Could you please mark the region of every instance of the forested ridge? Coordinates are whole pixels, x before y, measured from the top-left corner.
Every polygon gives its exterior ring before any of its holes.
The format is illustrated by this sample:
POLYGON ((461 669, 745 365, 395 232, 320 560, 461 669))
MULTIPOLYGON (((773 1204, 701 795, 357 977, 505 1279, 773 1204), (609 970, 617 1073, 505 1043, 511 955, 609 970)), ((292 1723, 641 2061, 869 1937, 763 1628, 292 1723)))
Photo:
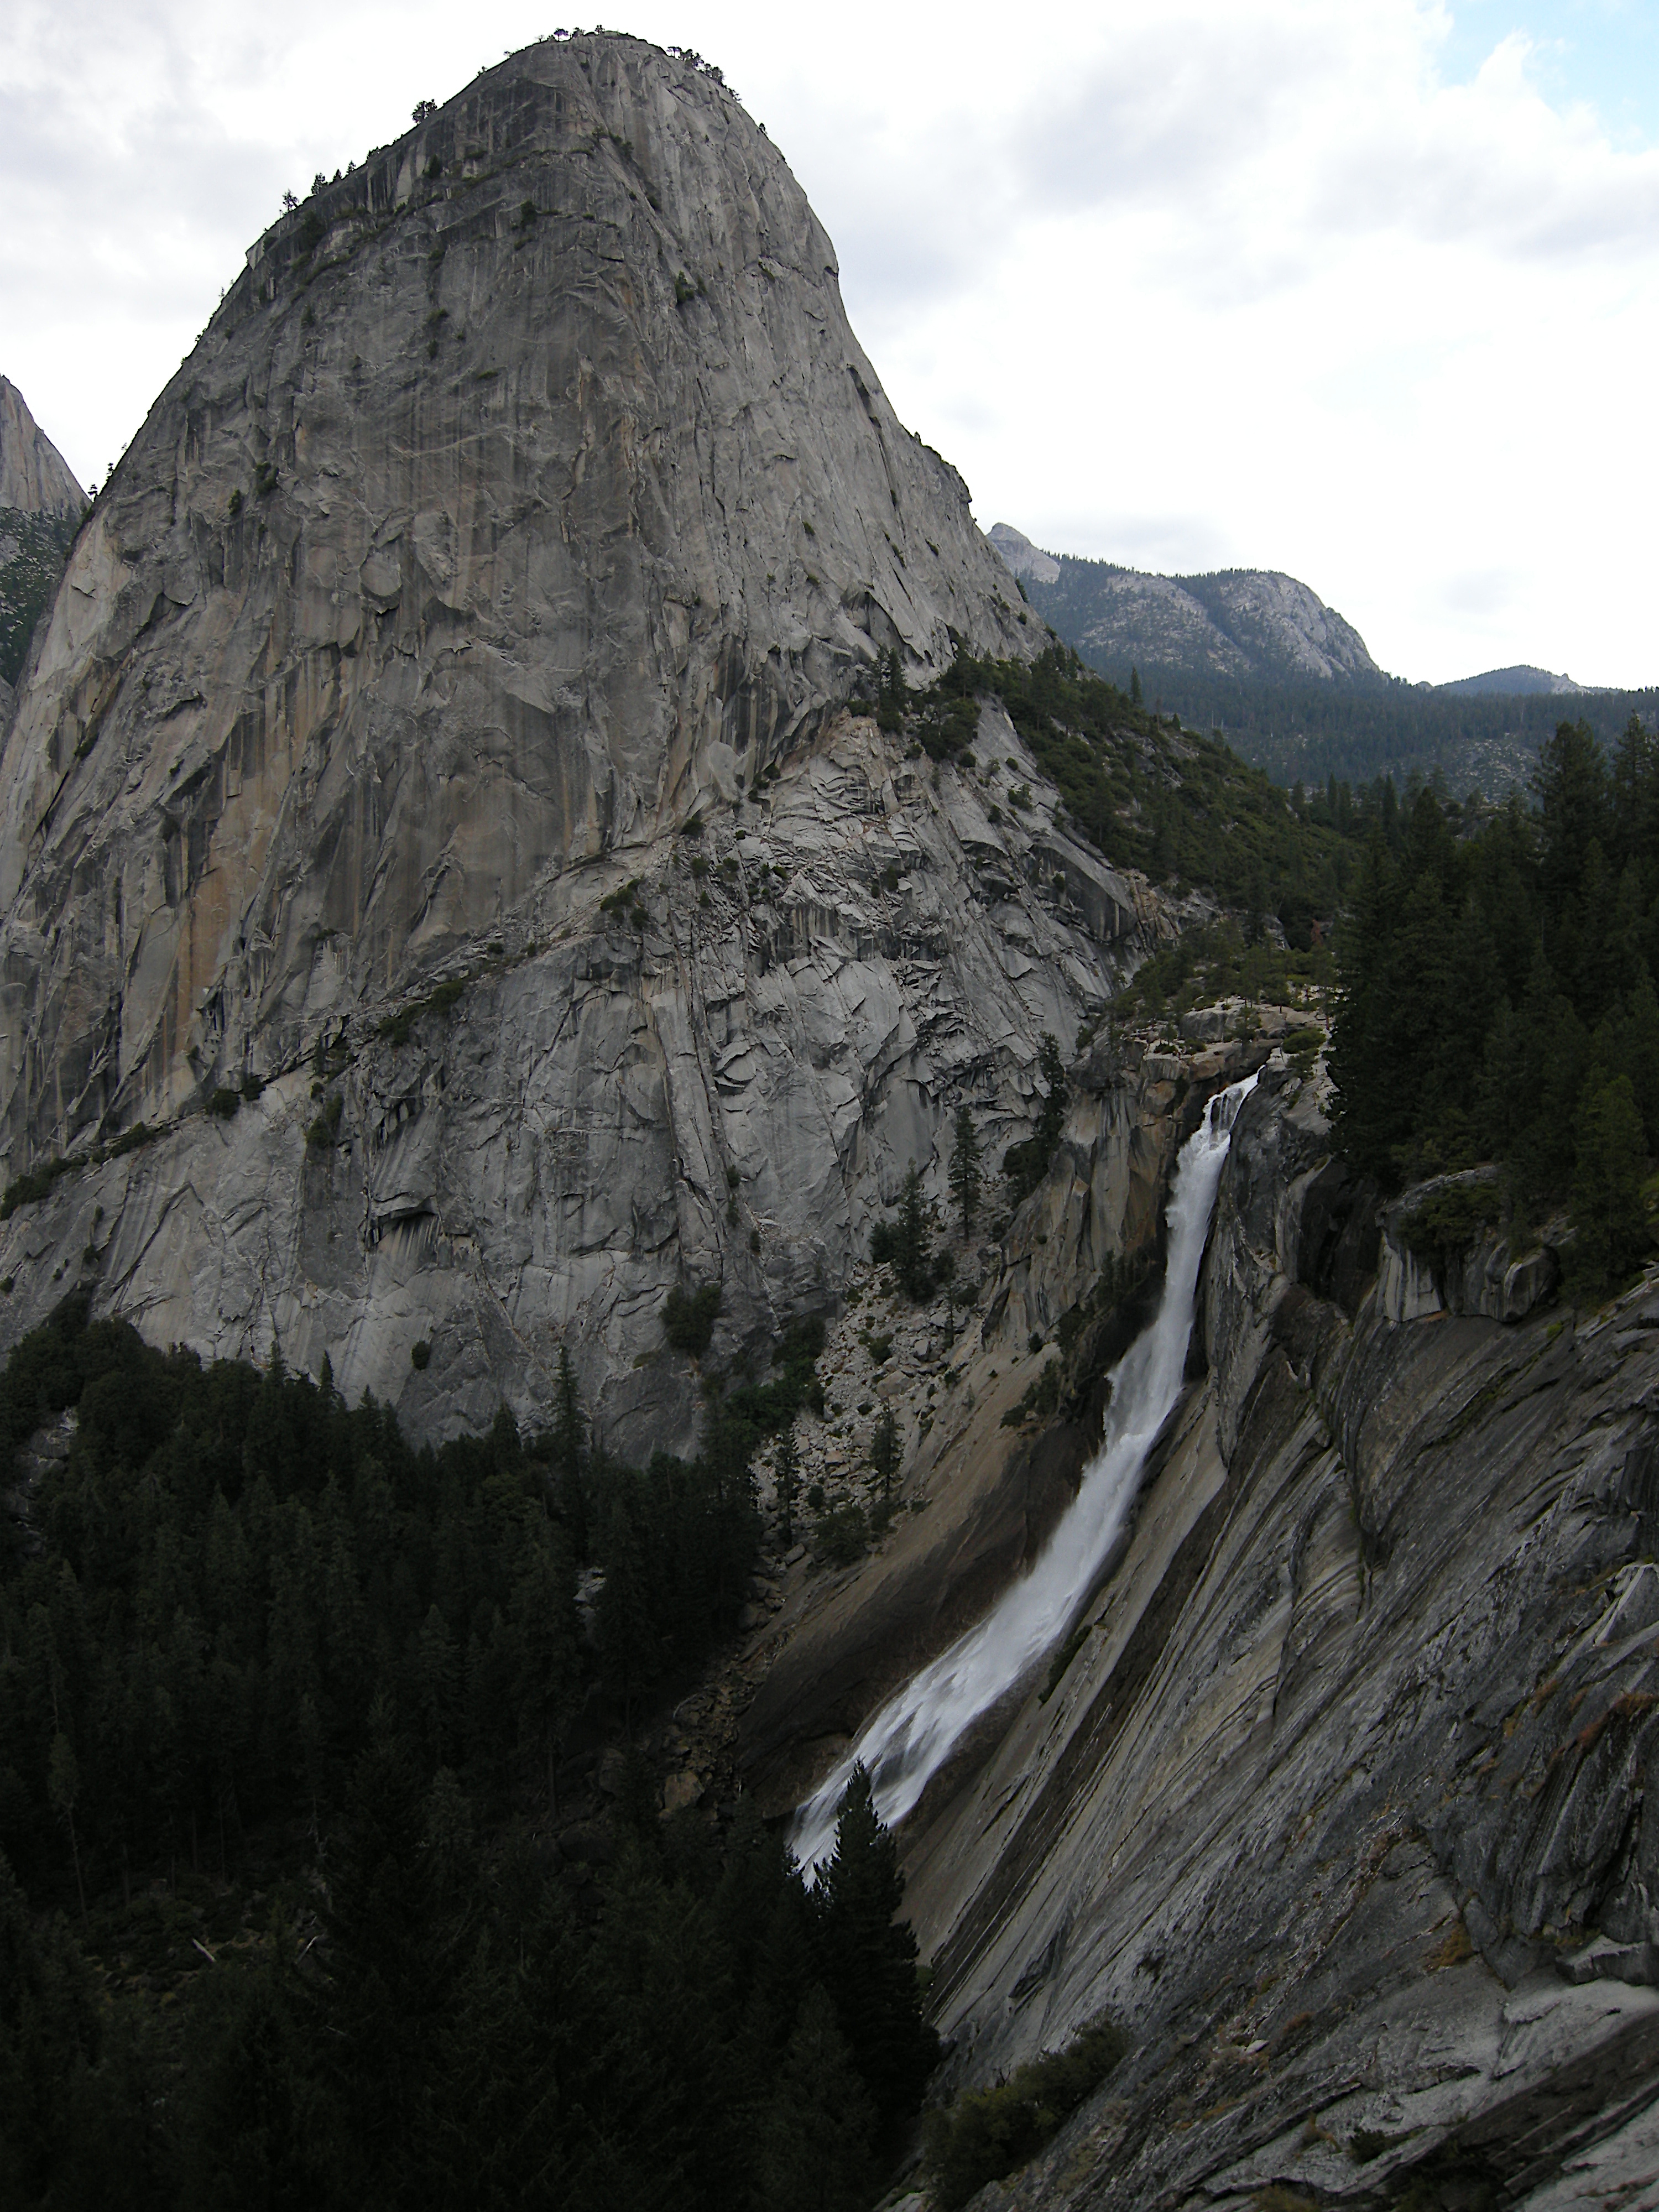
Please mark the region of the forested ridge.
POLYGON ((914 2106, 933 2062, 896 1860, 860 1778, 848 1797, 836 1857, 810 1889, 749 1806, 664 1820, 644 1763, 628 1761, 598 1869, 561 1858, 547 1818, 577 1711, 623 1738, 629 1708, 702 1663, 739 1601, 759 1530, 746 1468, 756 1443, 811 1386, 811 1329, 787 1342, 776 1381, 739 1387, 712 1408, 700 1459, 622 1468, 592 1450, 568 1365, 547 1434, 526 1441, 504 1413, 487 1435, 416 1451, 384 1407, 347 1407, 330 1382, 157 1351, 74 1300, 15 1350, 0 1380, 0 1449, 70 1425, 64 1450, 28 1461, 0 1573, 0 2203, 857 2206, 868 2201, 884 2130, 914 2106), (576 1570, 586 1559, 605 1571, 586 1637, 576 1607, 576 1570))
POLYGON ((1280 789, 1224 744, 1156 714, 1085 665, 1071 648, 1054 643, 1030 663, 976 659, 959 648, 952 666, 922 692, 908 692, 890 662, 874 705, 885 727, 912 738, 915 752, 983 775, 986 766, 975 754, 981 697, 998 698, 1041 770, 1058 789, 1065 819, 1114 866, 1141 870, 1159 884, 1198 885, 1254 917, 1279 916, 1291 943, 1305 949, 1313 919, 1334 914, 1348 879, 1355 833, 1370 810, 1395 800, 1391 783, 1354 791, 1334 780, 1315 796, 1280 789))
POLYGON ((1460 834, 1433 792, 1423 789, 1388 832, 1375 827, 1352 883, 1340 940, 1340 992, 1332 1053, 1338 1142, 1352 1165, 1389 1191, 1422 1178, 1495 1161, 1502 1179, 1443 1192, 1420 1218, 1425 1244, 1451 1244, 1503 1214, 1518 1246, 1553 1209, 1571 1213, 1572 1279, 1591 1294, 1622 1280, 1651 1246, 1650 1169, 1659 1136, 1659 744, 1635 715, 1609 758, 1586 722, 1562 723, 1540 753, 1531 805, 1517 796, 1472 834, 1460 834))
MULTIPOLYGON (((1656 690, 1598 692, 1568 698, 1558 694, 1459 694, 1388 677, 1361 684, 1309 680, 1300 684, 1202 675, 1143 665, 1138 670, 1147 699, 1194 726, 1218 734, 1236 753, 1283 786, 1337 778, 1354 782, 1442 775, 1460 795, 1474 787, 1493 802, 1526 786, 1532 762, 1565 712, 1587 717, 1606 739, 1613 739, 1634 712, 1652 726, 1659 704, 1656 690)), ((1127 678, 1121 661, 1093 659, 1109 677, 1127 678)))

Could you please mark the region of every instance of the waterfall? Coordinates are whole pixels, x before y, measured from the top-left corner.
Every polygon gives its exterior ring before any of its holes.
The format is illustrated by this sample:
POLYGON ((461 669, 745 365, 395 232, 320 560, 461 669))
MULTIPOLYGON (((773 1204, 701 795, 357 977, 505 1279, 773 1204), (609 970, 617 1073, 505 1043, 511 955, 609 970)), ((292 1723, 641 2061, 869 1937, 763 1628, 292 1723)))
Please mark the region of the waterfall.
POLYGON ((877 1810, 889 1826, 902 1820, 973 1723, 1012 1688, 1068 1632, 1121 1528, 1150 1449, 1178 1396, 1194 1310, 1198 1273, 1236 1113, 1258 1079, 1253 1077, 1217 1095, 1179 1158, 1167 1207, 1168 1249, 1165 1280, 1156 1315, 1114 1368, 1102 1444, 1086 1468, 1077 1495, 1030 1571, 1009 1587, 988 1615, 899 1692, 871 1723, 854 1748, 795 1815, 790 1846, 804 1869, 811 1870, 832 1848, 839 1805, 854 1763, 861 1762, 872 1778, 877 1810))

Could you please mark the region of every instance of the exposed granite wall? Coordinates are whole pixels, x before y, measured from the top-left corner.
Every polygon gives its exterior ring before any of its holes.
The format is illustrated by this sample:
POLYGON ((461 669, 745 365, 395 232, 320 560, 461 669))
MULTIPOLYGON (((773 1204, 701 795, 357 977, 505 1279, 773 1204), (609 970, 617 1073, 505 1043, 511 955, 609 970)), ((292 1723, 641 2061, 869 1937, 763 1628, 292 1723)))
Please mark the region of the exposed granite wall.
POLYGON ((935 2004, 963 2075, 981 2079, 1109 2008, 1132 2031, 1134 2053, 1032 2170, 984 2201, 1046 2207, 1239 2206, 1276 2183, 1316 2202, 1379 2206, 1415 2181, 1425 2206, 1512 2201, 1541 2208, 1640 2187, 1659 2150, 1659 1826, 1647 1808, 1659 1800, 1659 1577, 1654 1572, 1659 1290, 1650 1279, 1601 1313, 1392 1322, 1364 1267, 1376 1255, 1375 1200, 1331 1168, 1317 1090, 1270 1072, 1239 1121, 1203 1282, 1204 1373, 1153 1457, 1129 1546, 1089 1609, 1090 1630, 1055 1694, 1004 1716, 1000 1741, 906 1842, 909 1896, 935 1969, 935 2004))
MULTIPOLYGON (((1024 1133, 1041 1031, 1071 1041, 1156 927, 1156 904, 1069 836, 1028 761, 1034 813, 996 822, 988 790, 837 715, 887 647, 918 680, 955 650, 1028 652, 1041 629, 974 524, 961 478, 897 422, 842 311, 833 249, 775 148, 708 74, 635 40, 595 34, 529 48, 273 228, 152 412, 82 528, 0 755, 0 1175, 97 1152, 143 1122, 158 1140, 58 1183, 4 1231, 0 1339, 10 1340, 77 1281, 161 1339, 334 1368, 429 1431, 539 1407, 556 1349, 569 1347, 611 1443, 629 1452, 693 1441, 696 1378, 661 1355, 661 1300, 676 1280, 721 1279, 720 1358, 763 1341, 792 1310, 833 1297, 841 1263, 914 1154, 939 1185, 939 1132, 958 1098, 975 1102, 992 1142, 1024 1133), (381 1024, 453 983, 456 1000, 387 1039, 381 1024), (259 1099, 217 1121, 210 1100, 264 1083, 259 1099), (339 1097, 331 1142, 306 1142, 339 1097)), ((999 759, 1024 755, 1001 719, 987 733, 999 759)))

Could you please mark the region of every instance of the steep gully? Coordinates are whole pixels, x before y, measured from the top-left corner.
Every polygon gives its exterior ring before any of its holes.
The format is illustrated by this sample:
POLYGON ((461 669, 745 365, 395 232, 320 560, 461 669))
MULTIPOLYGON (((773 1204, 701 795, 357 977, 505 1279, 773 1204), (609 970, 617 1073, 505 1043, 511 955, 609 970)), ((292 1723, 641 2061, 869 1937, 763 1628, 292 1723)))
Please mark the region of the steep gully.
POLYGON ((917 1675, 884 1707, 850 1753, 799 1809, 791 1845, 803 1866, 816 1867, 833 1845, 838 1805, 855 1763, 872 1775, 878 1811, 890 1824, 902 1820, 975 1722, 1004 1698, 1066 1634, 1116 1540, 1152 1447, 1179 1395, 1194 1316, 1199 1270, 1236 1115, 1259 1079, 1254 1076, 1218 1093, 1181 1154, 1170 1198, 1167 1273, 1158 1311, 1113 1370, 1103 1443, 1085 1472, 1078 1493, 1032 1570, 1012 1583, 985 1619, 917 1675))

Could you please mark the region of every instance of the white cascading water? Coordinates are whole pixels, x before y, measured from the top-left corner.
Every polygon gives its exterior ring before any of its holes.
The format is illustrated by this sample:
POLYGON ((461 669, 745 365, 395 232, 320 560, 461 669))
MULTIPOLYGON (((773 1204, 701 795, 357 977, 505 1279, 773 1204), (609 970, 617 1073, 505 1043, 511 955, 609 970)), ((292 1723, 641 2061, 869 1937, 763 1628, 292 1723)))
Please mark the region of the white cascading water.
POLYGON ((809 1872, 832 1850, 839 1806, 855 1762, 871 1775, 878 1814, 890 1827, 905 1817, 971 1724, 1009 1691, 1067 1634, 1121 1527, 1149 1450, 1179 1395, 1194 1310, 1197 1279, 1218 1183, 1237 1110, 1258 1079, 1253 1076, 1213 1097, 1200 1127, 1182 1150, 1169 1200, 1167 1273, 1156 1316, 1115 1367, 1101 1447, 1086 1468, 1077 1495, 1029 1573, 1010 1586, 986 1618, 910 1681, 877 1716, 853 1751, 797 1813, 789 1843, 798 1862, 809 1872))

